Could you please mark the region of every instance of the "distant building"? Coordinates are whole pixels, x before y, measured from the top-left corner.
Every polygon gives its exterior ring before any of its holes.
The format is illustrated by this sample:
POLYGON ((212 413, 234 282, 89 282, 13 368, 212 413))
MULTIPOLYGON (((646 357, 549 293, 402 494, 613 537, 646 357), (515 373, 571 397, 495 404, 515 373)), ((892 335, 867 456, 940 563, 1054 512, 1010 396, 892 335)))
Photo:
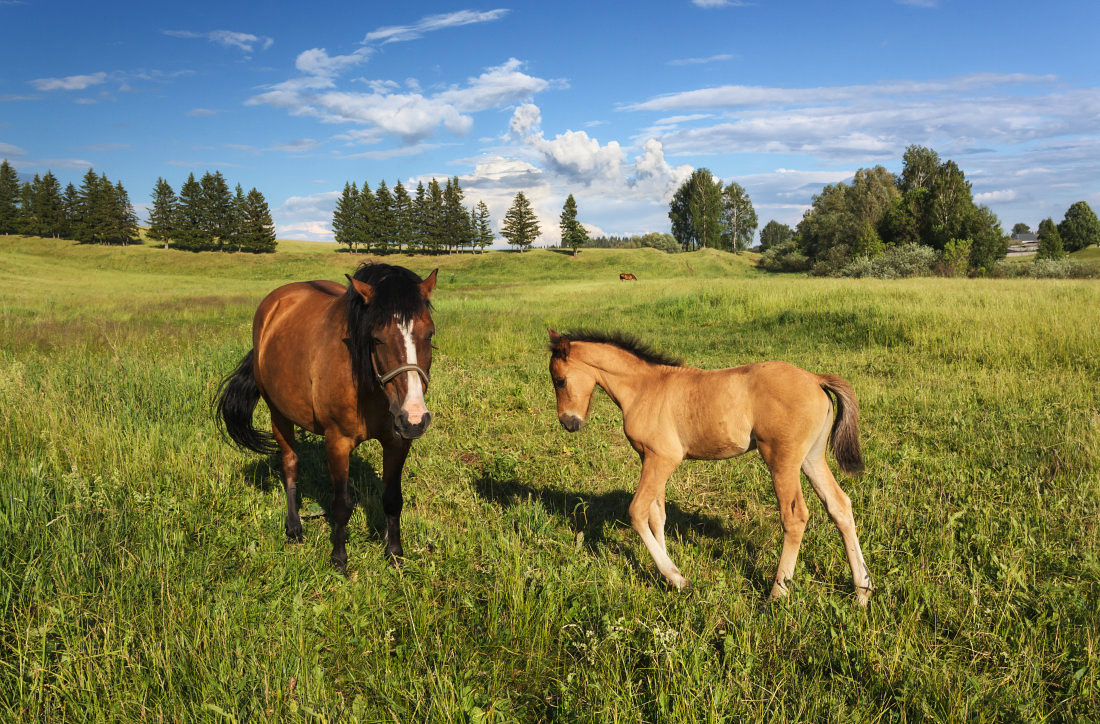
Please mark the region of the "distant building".
POLYGON ((1007 252, 1008 257, 1029 255, 1037 253, 1039 244, 1036 233, 1018 233, 1011 236, 1007 252))

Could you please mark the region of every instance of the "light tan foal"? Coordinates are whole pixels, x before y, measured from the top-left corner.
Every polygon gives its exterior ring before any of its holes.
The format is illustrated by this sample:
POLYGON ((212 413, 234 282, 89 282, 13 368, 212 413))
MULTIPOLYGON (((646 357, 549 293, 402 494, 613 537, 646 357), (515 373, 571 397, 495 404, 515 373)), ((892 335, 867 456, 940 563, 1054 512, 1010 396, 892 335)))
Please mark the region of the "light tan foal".
POLYGON ((665 543, 665 483, 684 459, 726 459, 758 448, 772 475, 785 537, 770 598, 786 596, 809 514, 802 493, 800 473, 805 473, 842 536, 860 606, 867 604, 872 586, 857 536, 850 500, 835 480, 826 462, 826 450, 831 441, 840 468, 849 474, 863 470, 858 435, 858 404, 849 384, 838 376, 814 374, 784 362, 772 361, 721 370, 702 370, 684 366, 644 347, 628 337, 588 332, 560 335, 550 329, 551 353, 550 372, 555 388, 559 421, 570 433, 581 429, 588 414, 595 386, 601 387, 622 411, 624 432, 643 462, 640 482, 629 509, 631 522, 664 577, 679 590, 689 583, 668 555, 665 543), (832 400, 828 393, 835 395, 838 411, 834 422, 832 400))

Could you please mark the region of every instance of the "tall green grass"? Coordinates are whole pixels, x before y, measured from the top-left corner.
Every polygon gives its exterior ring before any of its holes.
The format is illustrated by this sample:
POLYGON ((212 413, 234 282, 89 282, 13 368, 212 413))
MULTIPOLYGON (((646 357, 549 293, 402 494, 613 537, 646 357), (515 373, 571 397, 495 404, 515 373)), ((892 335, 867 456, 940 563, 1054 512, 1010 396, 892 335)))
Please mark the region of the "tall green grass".
POLYGON ((766 276, 745 258, 715 252, 669 255, 649 250, 385 258, 423 273, 440 266, 435 315, 438 347, 428 399, 434 426, 415 446, 406 469, 405 567, 394 570, 383 560, 378 447, 366 442, 352 460, 357 509, 350 526, 348 580, 330 571, 326 508, 330 496, 320 439, 300 438, 305 543, 286 544, 278 461, 234 450, 219 437, 208 407, 218 381, 248 349, 254 305, 275 285, 295 279, 343 278, 359 258, 305 248, 263 257, 81 247, 47 240, 0 237, 0 718, 8 720, 651 721, 938 719, 1090 720, 1100 708, 1100 540, 1100 330, 1095 323, 1100 287, 1096 281, 920 279, 888 282, 766 276), (697 366, 716 367, 774 358, 848 378, 859 395, 867 473, 845 480, 876 591, 868 611, 855 606, 839 536, 806 485, 811 519, 788 602, 765 603, 782 536, 767 471, 754 453, 734 461, 685 463, 669 481, 669 552, 696 587, 686 595, 667 591, 625 515, 639 469, 612 402, 600 395, 584 432, 570 436, 558 427, 547 370, 546 327, 622 329, 697 366), (637 273, 638 283, 619 283, 619 271, 637 273))

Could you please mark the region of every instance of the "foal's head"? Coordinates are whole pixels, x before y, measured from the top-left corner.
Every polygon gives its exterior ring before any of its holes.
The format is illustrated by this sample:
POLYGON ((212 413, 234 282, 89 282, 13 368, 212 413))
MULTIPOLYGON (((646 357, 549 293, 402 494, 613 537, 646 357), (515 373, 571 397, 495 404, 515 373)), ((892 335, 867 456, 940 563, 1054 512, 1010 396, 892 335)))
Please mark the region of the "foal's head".
POLYGON ((549 329, 551 351, 550 372, 555 391, 559 421, 566 431, 575 432, 582 428, 589 412, 596 380, 591 367, 570 357, 570 338, 549 329))
POLYGON ((424 401, 432 359, 434 325, 431 315, 430 296, 436 282, 436 269, 424 281, 407 269, 393 265, 368 263, 361 265, 349 279, 347 302, 349 341, 354 370, 361 389, 372 386, 380 388, 387 399, 395 431, 405 439, 418 439, 426 430, 432 418, 424 401))

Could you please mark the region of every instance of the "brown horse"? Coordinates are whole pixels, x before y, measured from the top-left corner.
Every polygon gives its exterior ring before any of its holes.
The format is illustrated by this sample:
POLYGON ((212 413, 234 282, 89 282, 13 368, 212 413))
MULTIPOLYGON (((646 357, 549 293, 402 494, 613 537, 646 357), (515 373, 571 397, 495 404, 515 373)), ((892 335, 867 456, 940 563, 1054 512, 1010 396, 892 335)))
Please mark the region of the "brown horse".
POLYGON ((637 281, 637 277, 632 273, 620 273, 620 281, 637 281))
POLYGON ((262 453, 280 452, 287 501, 286 536, 299 542, 303 534, 295 497, 299 462, 294 450, 295 426, 324 437, 328 469, 335 495, 329 513, 332 529, 332 561, 338 570, 346 572, 346 528, 353 506, 348 484, 349 458, 353 448, 366 439, 379 439, 383 453, 383 507, 387 520, 386 553, 395 559, 401 556, 400 517, 402 507, 401 474, 412 440, 422 436, 432 419, 424 400, 432 358, 432 324, 430 296, 436 282, 436 270, 423 280, 404 267, 369 263, 360 265, 346 287, 331 281, 294 282, 275 289, 261 302, 253 319, 253 348, 222 383, 217 400, 217 410, 231 439, 243 447, 262 453), (252 428, 253 410, 261 396, 271 412, 272 435, 252 428))
POLYGON ((679 589, 689 583, 668 556, 664 537, 666 480, 684 459, 726 459, 758 448, 772 475, 785 538, 771 597, 783 597, 793 573, 808 514, 801 487, 800 470, 806 474, 842 536, 859 603, 865 605, 873 588, 858 541, 850 500, 836 482, 825 460, 826 447, 831 443, 840 469, 851 474, 863 469, 858 433, 858 404, 850 385, 839 376, 814 374, 783 362, 773 361, 720 370, 704 370, 683 366, 677 360, 658 354, 626 336, 584 332, 561 335, 549 329, 551 350, 550 373, 556 392, 558 419, 567 432, 579 431, 587 417, 595 385, 601 387, 622 411, 624 432, 642 460, 641 480, 629 509, 631 521, 664 577, 679 589), (838 412, 834 421, 829 393, 835 396, 838 412))

